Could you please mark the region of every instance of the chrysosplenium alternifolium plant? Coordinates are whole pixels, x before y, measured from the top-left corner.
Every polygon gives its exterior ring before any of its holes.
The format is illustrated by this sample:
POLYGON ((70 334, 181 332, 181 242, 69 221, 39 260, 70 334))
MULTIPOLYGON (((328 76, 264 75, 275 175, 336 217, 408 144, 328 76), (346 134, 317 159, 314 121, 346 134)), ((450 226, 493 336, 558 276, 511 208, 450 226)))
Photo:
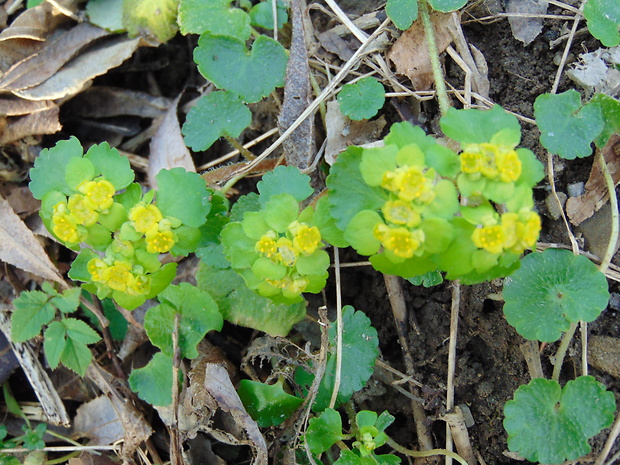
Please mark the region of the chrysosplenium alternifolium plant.
POLYGON ((534 246, 541 228, 540 216, 533 211, 532 188, 543 176, 542 166, 531 151, 516 147, 520 140, 520 128, 517 120, 497 106, 486 112, 476 110, 452 110, 440 121, 445 134, 462 144, 459 154, 439 144, 420 129, 405 123, 395 124, 386 138, 384 147, 362 149, 355 147, 342 154, 332 169, 328 181, 330 210, 345 238, 360 254, 369 256, 374 267, 382 272, 410 277, 438 269, 447 272, 449 279, 462 279, 467 283, 479 282, 508 274, 518 266, 518 258, 525 250, 534 246))
POLYGON ((42 201, 40 214, 48 230, 67 247, 80 251, 69 273, 70 278, 86 282, 85 288, 101 298, 112 297, 124 308, 133 309, 166 288, 175 276, 176 263, 162 265, 158 255, 167 252, 177 255, 187 255, 201 245, 206 219, 211 209, 210 194, 203 179, 198 175, 179 168, 160 172, 157 177, 160 190, 143 193, 139 184, 133 183, 134 175, 127 160, 106 143, 91 147, 85 155, 77 138, 59 142, 54 148, 42 152, 31 171, 30 187, 34 196, 42 201))

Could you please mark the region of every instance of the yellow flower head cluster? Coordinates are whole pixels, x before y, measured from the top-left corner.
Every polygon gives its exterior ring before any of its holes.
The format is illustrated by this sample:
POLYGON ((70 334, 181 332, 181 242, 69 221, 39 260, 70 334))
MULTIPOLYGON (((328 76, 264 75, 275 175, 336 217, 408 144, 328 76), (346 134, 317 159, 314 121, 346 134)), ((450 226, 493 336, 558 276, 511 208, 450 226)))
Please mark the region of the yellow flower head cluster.
POLYGON ((132 265, 128 262, 117 260, 110 265, 100 258, 92 258, 87 265, 87 270, 91 275, 93 282, 103 284, 114 290, 122 292, 131 295, 146 295, 150 290, 150 278, 141 274, 132 268, 132 265))
POLYGON ((128 217, 134 229, 139 233, 145 234, 146 248, 147 252, 156 254, 170 251, 176 242, 176 237, 174 233, 171 229, 171 225, 169 220, 164 219, 162 214, 158 207, 152 204, 146 205, 143 203, 139 203, 130 210, 128 217))
POLYGON ((316 226, 311 227, 304 223, 296 221, 290 224, 286 235, 280 236, 273 230, 267 231, 256 243, 255 248, 256 252, 268 258, 274 263, 290 267, 294 266, 297 259, 300 255, 308 256, 314 254, 321 244, 321 234, 316 226))
POLYGON ((403 166, 391 171, 386 171, 381 182, 381 186, 387 190, 396 194, 398 198, 406 202, 416 201, 422 204, 428 204, 434 199, 435 195, 434 188, 434 173, 430 170, 425 172, 421 167, 415 166, 403 166))
POLYGON ((472 235, 472 240, 476 247, 483 249, 493 254, 497 254, 507 251, 517 254, 521 254, 525 250, 535 246, 541 227, 540 215, 532 211, 525 211, 518 213, 506 213, 501 216, 501 222, 498 224, 485 226, 475 229, 472 235))
POLYGON ((517 181, 521 175, 522 165, 517 152, 512 148, 490 143, 469 144, 460 155, 461 165, 461 170, 465 173, 472 175, 481 175, 492 180, 498 180, 508 183, 517 181))
POLYGON ((292 294, 300 294, 305 291, 308 284, 308 280, 300 276, 294 277, 286 276, 279 280, 267 280, 268 283, 275 287, 283 290, 288 292, 292 294))
POLYGON ((418 229, 411 230, 405 227, 391 227, 379 222, 375 227, 373 233, 376 238, 381 242, 385 249, 389 250, 399 257, 404 258, 411 258, 420 248, 424 241, 424 232, 418 229))
POLYGON ((77 243, 85 239, 87 233, 85 228, 93 226, 99 220, 99 214, 107 211, 113 205, 114 186, 107 180, 100 178, 98 180, 82 182, 76 189, 80 192, 70 196, 67 201, 58 202, 54 207, 51 221, 54 234, 64 242, 77 243))

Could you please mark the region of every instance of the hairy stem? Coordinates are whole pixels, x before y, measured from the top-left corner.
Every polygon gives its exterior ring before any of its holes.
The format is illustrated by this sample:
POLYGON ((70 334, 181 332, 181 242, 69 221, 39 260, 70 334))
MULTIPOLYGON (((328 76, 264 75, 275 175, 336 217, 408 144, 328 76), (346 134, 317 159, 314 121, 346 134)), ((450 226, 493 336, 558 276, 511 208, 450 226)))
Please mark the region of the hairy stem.
POLYGON ((565 356, 569 346, 571 340, 577 328, 577 323, 572 323, 567 331, 562 337, 562 339, 556 355, 552 377, 552 380, 559 381, 559 377, 565 356))

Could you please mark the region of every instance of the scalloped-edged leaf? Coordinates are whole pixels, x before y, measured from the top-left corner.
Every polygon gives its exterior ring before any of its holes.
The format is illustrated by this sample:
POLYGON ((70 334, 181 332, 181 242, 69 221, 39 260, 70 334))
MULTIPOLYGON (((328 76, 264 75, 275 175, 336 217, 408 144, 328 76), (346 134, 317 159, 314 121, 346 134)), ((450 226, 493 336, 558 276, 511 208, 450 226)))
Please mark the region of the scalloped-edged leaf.
POLYGON ((11 320, 11 337, 14 342, 24 342, 40 333, 42 326, 49 323, 54 317, 55 313, 55 309, 50 301, 50 297, 44 292, 34 290, 22 292, 19 297, 13 301, 14 309, 11 320))
POLYGON ((280 165, 263 176, 262 180, 258 182, 257 188, 260 193, 259 201, 261 206, 264 207, 272 196, 285 193, 292 195, 299 203, 309 197, 313 192, 310 182, 310 177, 300 171, 297 167, 280 165))
POLYGON ((189 112, 186 121, 182 127, 185 143, 195 151, 202 151, 206 150, 221 137, 226 136, 236 138, 250 125, 252 117, 251 112, 236 94, 226 91, 214 91, 207 95, 202 96, 189 112))
POLYGON ((402 30, 407 30, 418 17, 418 0, 388 0, 385 9, 386 13, 396 27, 402 30))
POLYGON ((155 406, 163 406, 170 405, 172 401, 172 358, 158 351, 145 367, 133 370, 128 380, 130 388, 143 400, 155 406))
POLYGON ((260 427, 267 427, 276 426, 281 424, 300 407, 304 400, 294 396, 285 392, 283 388, 284 378, 280 378, 277 383, 270 385, 249 380, 241 380, 237 392, 247 411, 260 427))
POLYGON ((504 281, 503 295, 505 300, 504 313, 508 322, 516 328, 517 332, 527 339, 551 342, 558 340, 563 332, 569 328, 571 322, 585 321, 590 322, 597 318, 606 307, 609 299, 608 285, 605 277, 590 260, 583 256, 576 256, 569 251, 561 249, 548 249, 541 253, 533 253, 521 259, 521 267, 504 281))
POLYGON ((65 366, 81 376, 84 376, 92 357, 87 345, 94 343, 100 340, 100 336, 83 321, 71 318, 67 318, 60 321, 55 321, 50 324, 44 334, 44 350, 49 363, 52 368, 56 368, 60 362, 65 366))
POLYGON ((443 12, 445 13, 455 11, 463 7, 467 2, 467 0, 428 0, 428 2, 435 11, 443 12))
POLYGON ((101 144, 91 146, 84 157, 91 161, 95 167, 97 173, 102 175, 107 180, 112 183, 117 191, 125 188, 134 181, 135 173, 131 168, 127 157, 121 156, 117 149, 112 147, 106 142, 99 143, 101 144))
POLYGON ((451 107, 447 114, 440 119, 440 126, 446 136, 458 141, 462 144, 472 144, 490 142, 491 138, 501 131, 506 129, 520 132, 520 126, 517 119, 514 115, 507 113, 500 105, 494 105, 491 109, 487 110, 472 109, 458 110, 451 107))
POLYGON ((593 36, 601 41, 602 44, 607 47, 614 47, 620 44, 620 9, 617 0, 588 0, 583 9, 583 13, 587 21, 587 25, 588 29, 593 36))
POLYGON ((248 39, 251 33, 250 18, 246 12, 241 9, 230 7, 231 0, 181 0, 179 5, 178 18, 181 33, 184 35, 192 33, 195 34, 201 34, 206 32, 216 35, 234 37, 244 41, 248 39))
POLYGON ((196 346, 210 330, 221 330, 223 323, 223 319, 213 298, 206 292, 188 283, 182 283, 178 285, 171 285, 158 295, 158 300, 163 303, 148 310, 145 316, 144 328, 151 342, 162 350, 164 354, 172 356, 173 352, 172 331, 176 314, 180 313, 179 328, 179 346, 182 356, 191 359, 198 356, 196 346))
POLYGON ((343 440, 345 436, 342 431, 342 421, 339 413, 335 409, 327 408, 320 416, 310 419, 308 425, 305 435, 308 446, 310 450, 313 454, 319 454, 327 450, 338 441, 343 440))
POLYGON ((581 95, 576 91, 571 89, 561 94, 542 94, 537 97, 534 104, 536 122, 541 132, 540 140, 543 146, 552 153, 567 159, 586 157, 592 153, 591 143, 597 138, 603 129, 604 123, 600 106, 591 104, 581 105, 581 95))
POLYGON ((504 426, 508 434, 508 448, 530 461, 548 464, 558 464, 568 460, 574 460, 592 451, 588 439, 599 433, 602 429, 611 425, 614 419, 615 399, 613 393, 606 391, 605 387, 591 376, 583 376, 568 382, 562 390, 556 381, 539 378, 534 379, 527 385, 519 387, 515 393, 514 399, 507 402, 504 408, 504 426))
POLYGON ((385 99, 385 90, 382 84, 375 78, 371 76, 367 76, 352 84, 345 84, 338 94, 337 98, 340 105, 341 112, 353 120, 358 120, 369 119, 376 115, 383 106, 385 99))
POLYGON ((253 43, 251 52, 248 52, 244 41, 231 37, 217 36, 206 33, 199 38, 198 46, 194 50, 194 60, 198 66, 200 73, 221 89, 229 90, 241 96, 246 103, 254 103, 269 95, 276 87, 283 87, 285 78, 287 61, 287 55, 283 46, 276 41, 263 35, 259 36, 253 43))
POLYGON ((193 227, 199 227, 206 222, 206 218, 210 211, 210 193, 207 189, 205 180, 198 173, 188 172, 183 168, 178 167, 170 170, 161 170, 156 176, 158 187, 156 198, 157 206, 163 215, 173 217, 181 220, 183 224, 193 227))
MULTIPOLYGON (((264 0, 253 6, 249 13, 250 21, 253 26, 260 27, 269 30, 273 30, 274 26, 273 13, 273 0, 264 0)), ((276 5, 277 27, 280 30, 288 20, 288 16, 285 4, 281 0, 277 0, 276 5)))
POLYGON ((615 133, 620 133, 620 102, 619 100, 605 94, 596 93, 587 105, 599 105, 603 117, 604 127, 601 133, 595 140, 596 145, 600 148, 604 147, 611 136, 615 133))
POLYGON ((35 160, 34 167, 30 171, 30 179, 29 188, 36 199, 41 200, 46 193, 53 191, 58 191, 66 195, 71 195, 73 192, 67 184, 65 178, 66 168, 71 159, 78 158, 83 156, 83 150, 82 146, 77 138, 73 136, 68 140, 61 141, 57 142, 55 146, 49 149, 44 149, 35 160))
POLYGON ((408 278, 407 279, 410 283, 417 286, 422 285, 427 288, 435 286, 443 282, 443 276, 439 270, 429 272, 416 276, 408 278))

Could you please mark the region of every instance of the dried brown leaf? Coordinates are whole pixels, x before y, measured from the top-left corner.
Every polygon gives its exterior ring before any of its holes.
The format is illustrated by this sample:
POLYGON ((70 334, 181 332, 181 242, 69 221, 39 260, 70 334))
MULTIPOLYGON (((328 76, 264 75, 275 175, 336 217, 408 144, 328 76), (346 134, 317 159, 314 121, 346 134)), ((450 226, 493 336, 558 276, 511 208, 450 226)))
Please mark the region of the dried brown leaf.
POLYGON ((106 396, 101 396, 81 405, 77 410, 73 425, 74 425, 73 431, 81 437, 88 437, 90 445, 107 445, 112 444, 124 437, 124 428, 116 412, 113 407, 111 400, 106 396))
MULTIPOLYGON (((397 73, 408 76, 415 90, 420 91, 429 90, 434 81, 422 21, 416 21, 408 30, 403 33, 395 43, 388 54, 388 58, 396 67, 397 73)), ((450 14, 435 13, 431 15, 437 45, 438 53, 443 53, 452 40, 448 27, 451 16, 450 14)))
POLYGON ((150 185, 154 190, 157 186, 155 177, 160 170, 181 167, 188 171, 196 172, 196 168, 190 152, 184 142, 177 115, 177 109, 181 94, 172 102, 164 116, 155 134, 151 140, 149 162, 147 174, 150 185))
POLYGON ((52 280, 64 284, 64 282, 55 266, 49 259, 45 251, 32 232, 15 213, 9 204, 4 198, 0 197, 0 260, 48 280, 52 280))
POLYGON ((37 101, 27 100, 11 95, 2 95, 0 98, 0 115, 7 116, 17 116, 26 115, 37 112, 47 110, 56 106, 52 101, 47 100, 37 101))
POLYGON ((11 117, 7 119, 6 127, 0 134, 0 144, 5 144, 19 140, 27 136, 47 134, 53 134, 61 130, 62 126, 59 121, 59 107, 55 106, 45 110, 17 117, 11 117))

